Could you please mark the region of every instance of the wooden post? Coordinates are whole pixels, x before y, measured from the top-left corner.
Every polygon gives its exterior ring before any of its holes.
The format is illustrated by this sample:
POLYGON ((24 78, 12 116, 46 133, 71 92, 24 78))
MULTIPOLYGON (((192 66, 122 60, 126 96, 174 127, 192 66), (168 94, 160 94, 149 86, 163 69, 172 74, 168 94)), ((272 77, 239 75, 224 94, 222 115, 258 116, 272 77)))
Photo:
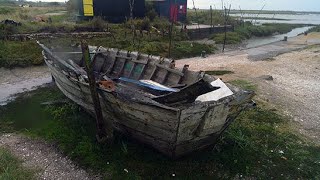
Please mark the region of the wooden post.
POLYGON ((95 114, 97 130, 97 135, 96 135, 98 142, 101 142, 112 141, 113 137, 113 130, 112 123, 111 123, 107 125, 103 118, 99 96, 97 92, 97 87, 94 75, 93 68, 91 61, 89 49, 87 42, 83 40, 82 42, 81 40, 81 45, 84 63, 85 65, 85 69, 87 73, 91 95, 92 100, 94 105, 95 114))
MULTIPOLYGON (((172 42, 173 26, 174 26, 174 17, 172 17, 171 22, 170 28, 169 31, 169 48, 168 57, 171 58, 171 54, 172 42)), ((176 12, 176 8, 175 6, 173 14, 174 14, 178 13, 176 12)), ((176 0, 174 1, 174 5, 176 6, 176 0)))
POLYGON ((211 22, 210 33, 212 33, 213 23, 213 16, 212 7, 210 4, 210 10, 211 22))
POLYGON ((223 8, 225 8, 224 11, 224 40, 222 52, 226 51, 225 50, 225 48, 227 37, 227 24, 228 20, 231 7, 231 5, 229 6, 229 10, 228 12, 226 7, 223 8))

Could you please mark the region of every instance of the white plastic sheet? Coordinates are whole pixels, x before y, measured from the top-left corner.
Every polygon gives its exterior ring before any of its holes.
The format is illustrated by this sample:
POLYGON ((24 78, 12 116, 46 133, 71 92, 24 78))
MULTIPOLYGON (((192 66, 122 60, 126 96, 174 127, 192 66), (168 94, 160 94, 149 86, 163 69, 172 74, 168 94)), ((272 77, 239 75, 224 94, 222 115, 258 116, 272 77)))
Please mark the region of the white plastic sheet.
POLYGON ((216 80, 210 83, 211 85, 216 87, 220 87, 220 89, 204 94, 197 97, 196 101, 206 102, 209 101, 216 101, 220 99, 228 96, 233 95, 233 93, 226 85, 226 84, 219 79, 216 80))

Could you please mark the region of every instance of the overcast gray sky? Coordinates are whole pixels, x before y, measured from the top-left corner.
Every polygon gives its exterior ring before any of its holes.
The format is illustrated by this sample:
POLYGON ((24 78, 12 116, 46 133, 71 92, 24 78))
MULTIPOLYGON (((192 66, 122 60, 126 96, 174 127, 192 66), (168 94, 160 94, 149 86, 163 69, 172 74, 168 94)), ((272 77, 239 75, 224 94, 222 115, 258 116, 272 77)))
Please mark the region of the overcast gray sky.
MULTIPOLYGON (((241 9, 252 9, 256 10, 262 8, 264 4, 266 4, 264 9, 269 10, 285 10, 306 11, 320 11, 320 0, 224 0, 224 2, 228 8, 229 4, 233 5, 232 6, 232 9, 239 9, 239 4, 241 7, 241 9)), ((221 9, 222 5, 222 4, 221 0, 194 0, 196 8, 202 8, 208 9, 212 4, 213 8, 215 7, 221 9)), ((193 5, 192 0, 188 0, 188 7, 193 9, 193 5)))
MULTIPOLYGON (((239 9, 239 4, 241 7, 241 9, 252 9, 256 10, 262 8, 265 3, 266 5, 264 9, 269 10, 285 10, 306 11, 320 11, 320 0, 224 0, 224 2, 227 6, 232 5, 232 9, 239 9)), ((196 8, 209 9, 210 5, 212 5, 212 6, 220 9, 222 6, 221 0, 194 0, 196 8)), ((193 5, 192 0, 188 0, 188 7, 193 9, 193 5)), ((63 2, 66 0, 41 0, 44 1, 56 1, 63 2)))

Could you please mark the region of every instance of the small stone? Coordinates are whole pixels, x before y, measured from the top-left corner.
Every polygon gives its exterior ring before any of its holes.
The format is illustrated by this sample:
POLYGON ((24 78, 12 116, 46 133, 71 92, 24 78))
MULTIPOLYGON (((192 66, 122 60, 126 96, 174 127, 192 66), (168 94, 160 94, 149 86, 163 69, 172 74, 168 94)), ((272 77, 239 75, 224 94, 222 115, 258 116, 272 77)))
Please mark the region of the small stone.
POLYGON ((274 80, 273 76, 269 75, 263 75, 258 78, 265 80, 272 81, 274 80))

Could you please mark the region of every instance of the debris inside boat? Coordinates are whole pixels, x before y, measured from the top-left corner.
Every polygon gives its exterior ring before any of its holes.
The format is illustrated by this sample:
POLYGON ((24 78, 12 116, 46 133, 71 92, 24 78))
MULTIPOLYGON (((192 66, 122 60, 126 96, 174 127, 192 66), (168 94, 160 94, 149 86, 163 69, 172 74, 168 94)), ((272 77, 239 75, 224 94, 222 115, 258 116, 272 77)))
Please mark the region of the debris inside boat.
MULTIPOLYGON (((96 84, 96 89, 101 106, 103 120, 114 129, 150 146, 169 157, 176 158, 201 149, 214 145, 220 136, 239 114, 243 110, 251 104, 255 92, 243 90, 204 73, 191 71, 187 65, 180 69, 175 67, 175 61, 170 59, 110 48, 89 46, 90 59, 96 84)), ((49 48, 39 42, 38 43, 42 48, 45 61, 51 72, 57 86, 67 97, 82 107, 91 114, 95 114, 94 102, 91 97, 88 76, 81 47, 55 48, 49 48)))

